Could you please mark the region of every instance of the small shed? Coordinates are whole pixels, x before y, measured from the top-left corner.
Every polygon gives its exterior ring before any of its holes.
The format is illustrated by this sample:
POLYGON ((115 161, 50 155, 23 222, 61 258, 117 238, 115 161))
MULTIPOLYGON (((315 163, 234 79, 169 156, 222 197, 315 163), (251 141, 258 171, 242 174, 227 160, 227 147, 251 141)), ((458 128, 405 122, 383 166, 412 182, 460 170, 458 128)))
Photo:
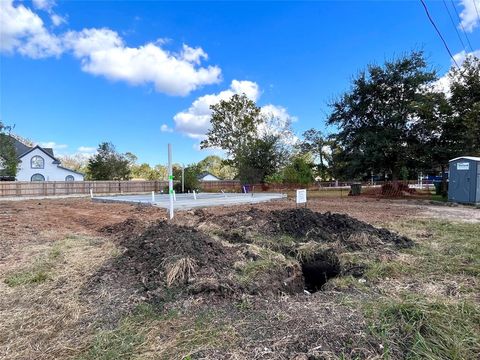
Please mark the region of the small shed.
POLYGON ((453 159, 449 161, 449 180, 448 197, 449 201, 462 203, 475 204, 480 204, 480 157, 464 156, 453 159))

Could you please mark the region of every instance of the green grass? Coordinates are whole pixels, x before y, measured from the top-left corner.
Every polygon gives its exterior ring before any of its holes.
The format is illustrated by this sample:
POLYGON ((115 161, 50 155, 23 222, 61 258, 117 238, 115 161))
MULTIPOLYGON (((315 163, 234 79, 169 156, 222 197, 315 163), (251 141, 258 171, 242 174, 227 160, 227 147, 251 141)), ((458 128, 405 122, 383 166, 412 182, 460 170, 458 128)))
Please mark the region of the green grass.
POLYGON ((11 287, 14 287, 22 285, 31 284, 41 283, 45 281, 49 278, 48 274, 45 270, 41 269, 36 269, 32 270, 29 270, 17 272, 10 275, 4 280, 7 285, 11 287))
POLYGON ((84 353, 76 357, 76 360, 124 360, 134 358, 142 358, 142 353, 151 351, 149 346, 153 345, 155 349, 155 358, 162 359, 189 359, 194 354, 202 349, 226 346, 234 339, 235 335, 232 328, 218 321, 218 317, 211 311, 198 312, 195 316, 182 316, 176 309, 165 312, 159 307, 147 304, 141 304, 128 316, 121 320, 117 328, 110 330, 102 330, 95 335, 91 344, 84 353))
POLYGON ((400 224, 397 228, 401 232, 413 237, 417 241, 417 245, 411 249, 403 251, 418 258, 413 266, 413 270, 420 274, 424 274, 428 276, 437 275, 441 276, 450 275, 480 276, 480 243, 479 239, 480 229, 480 225, 475 223, 458 223, 435 220, 418 220, 416 221, 400 224))
POLYGON ((362 308, 369 322, 370 333, 380 341, 384 347, 383 358, 428 359, 476 359, 480 351, 480 307, 469 297, 462 298, 462 294, 479 292, 478 282, 474 279, 480 275, 480 242, 477 237, 480 232, 480 225, 473 223, 459 223, 428 219, 389 224, 389 227, 415 239, 417 245, 410 249, 400 250, 407 255, 390 261, 369 261, 365 278, 379 282, 395 278, 399 284, 413 282, 418 284, 435 282, 454 281, 459 287, 458 296, 453 298, 446 293, 441 292, 424 295, 413 292, 402 292, 385 297, 381 295, 366 303, 357 302, 357 306, 362 308))
POLYGON ((241 267, 238 277, 239 282, 245 285, 248 285, 254 282, 260 275, 277 271, 281 270, 284 265, 277 260, 271 259, 259 259, 261 260, 251 261, 247 262, 244 266, 241 267))
POLYGON ((370 320, 370 331, 382 344, 384 348, 384 358, 427 359, 475 359, 480 352, 480 312, 477 306, 467 302, 449 303, 437 300, 433 301, 414 295, 407 295, 397 299, 388 299, 381 301, 375 301, 364 306, 367 316, 370 320))

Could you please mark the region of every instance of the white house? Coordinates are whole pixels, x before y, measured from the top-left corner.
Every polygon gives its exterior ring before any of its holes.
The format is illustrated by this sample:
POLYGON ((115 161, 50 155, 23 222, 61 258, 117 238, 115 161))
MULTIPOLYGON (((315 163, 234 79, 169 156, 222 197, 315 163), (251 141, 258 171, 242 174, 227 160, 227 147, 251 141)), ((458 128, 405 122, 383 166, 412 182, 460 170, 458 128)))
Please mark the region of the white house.
POLYGON ((199 173, 198 177, 197 177, 199 181, 217 181, 221 180, 212 174, 208 172, 204 172, 200 174, 199 173))
POLYGON ((30 147, 12 137, 17 156, 20 162, 18 168, 16 176, 17 181, 84 181, 84 174, 78 172, 61 166, 61 162, 54 156, 53 149, 49 148, 45 148, 38 146, 30 147))

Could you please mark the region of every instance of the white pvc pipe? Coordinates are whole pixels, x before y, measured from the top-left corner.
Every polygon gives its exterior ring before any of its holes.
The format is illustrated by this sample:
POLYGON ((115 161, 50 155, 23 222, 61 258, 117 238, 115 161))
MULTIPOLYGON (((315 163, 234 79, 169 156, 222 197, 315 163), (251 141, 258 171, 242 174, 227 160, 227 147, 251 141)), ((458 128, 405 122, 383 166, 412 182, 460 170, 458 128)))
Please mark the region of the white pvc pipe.
POLYGON ((90 195, 92 199, 93 197, 93 190, 94 189, 90 188, 90 195))
POLYGON ((194 189, 193 192, 194 200, 198 199, 197 198, 196 196, 196 192, 194 189))
POLYGON ((152 203, 155 202, 155 194, 153 190, 151 193, 152 199, 152 203))

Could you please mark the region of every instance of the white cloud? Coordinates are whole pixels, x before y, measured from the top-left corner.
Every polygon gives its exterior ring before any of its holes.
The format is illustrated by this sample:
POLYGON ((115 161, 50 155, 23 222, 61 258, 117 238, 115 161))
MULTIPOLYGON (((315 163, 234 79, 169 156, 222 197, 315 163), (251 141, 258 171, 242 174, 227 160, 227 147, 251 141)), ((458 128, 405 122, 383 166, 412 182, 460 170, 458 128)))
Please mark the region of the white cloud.
MULTIPOLYGON (((261 94, 258 84, 254 82, 233 80, 229 88, 216 94, 209 94, 200 97, 194 101, 188 110, 178 113, 174 116, 175 130, 181 132, 194 139, 204 139, 210 127, 210 123, 211 113, 210 106, 218 103, 222 100, 228 100, 235 94, 245 93, 247 97, 254 101, 258 100, 261 94)), ((260 134, 267 134, 282 135, 282 139, 284 139, 286 144, 294 144, 298 139, 290 130, 290 123, 297 121, 297 118, 290 115, 285 107, 269 104, 261 107, 261 112, 267 119, 266 123, 261 125, 258 130, 260 134)))
POLYGON ((461 24, 465 30, 471 32, 479 25, 480 21, 479 17, 478 12, 480 12, 480 0, 460 0, 460 4, 464 7, 460 14, 461 24))
MULTIPOLYGON (((217 66, 200 66, 201 62, 209 57, 201 47, 194 48, 184 44, 179 54, 163 48, 164 44, 160 42, 151 42, 139 47, 128 47, 117 32, 106 28, 96 29, 84 29, 80 31, 70 31, 62 35, 57 35, 46 28, 42 19, 30 9, 21 4, 14 5, 12 0, 0 0, 0 51, 11 53, 17 52, 32 58, 42 58, 61 55, 64 51, 71 51, 75 57, 80 59, 82 70, 88 73, 105 77, 112 80, 123 81, 133 85, 151 84, 155 87, 156 91, 172 95, 186 95, 202 86, 221 82, 221 69, 217 66)), ((66 20, 53 12, 54 1, 36 1, 33 6, 48 12, 54 25, 59 25, 66 20)))
POLYGON ((58 144, 55 142, 51 141, 49 142, 41 142, 39 145, 42 147, 47 148, 51 148, 55 150, 64 149, 68 147, 68 145, 64 144, 58 144))
POLYGON ((185 44, 183 44, 183 48, 182 51, 181 56, 184 60, 192 63, 199 64, 201 63, 201 59, 208 59, 208 55, 204 52, 204 50, 198 47, 196 48, 192 48, 185 44))
POLYGON ((290 115, 285 107, 269 104, 262 107, 261 110, 262 114, 266 117, 266 122, 260 125, 258 130, 260 135, 267 134, 278 136, 280 136, 281 141, 286 145, 293 145, 299 141, 298 137, 293 134, 291 130, 291 123, 298 121, 298 118, 290 115))
POLYGON ((216 104, 222 100, 228 100, 235 94, 245 93, 250 99, 256 101, 260 95, 260 91, 258 85, 254 82, 233 80, 229 89, 220 92, 216 94, 210 94, 202 96, 195 100, 189 108, 188 110, 177 113, 174 117, 175 127, 176 130, 185 134, 192 138, 201 139, 209 129, 211 112, 210 106, 216 104))
POLYGON ((24 55, 35 59, 55 56, 59 56, 63 51, 60 40, 46 29, 42 20, 39 16, 21 4, 14 6, 12 0, 2 0, 0 3, 0 50, 4 52, 11 53, 17 51, 24 55))
MULTIPOLYGON (((433 87, 435 91, 443 92, 448 96, 450 96, 450 79, 447 73, 434 82, 433 87)), ((461 66, 467 57, 472 55, 480 58, 480 50, 476 50, 472 52, 467 53, 467 52, 463 50, 459 53, 452 55, 458 65, 461 66)), ((453 60, 451 62, 452 67, 454 65, 453 60)))
POLYGON ((179 55, 170 52, 153 43, 148 43, 142 46, 134 48, 125 46, 124 42, 117 32, 105 29, 85 29, 79 32, 70 32, 65 35, 65 45, 72 50, 75 56, 81 59, 83 71, 96 75, 100 75, 112 80, 122 80, 134 85, 153 84, 157 91, 172 95, 186 95, 203 85, 216 83, 221 80, 221 70, 218 66, 198 67, 201 58, 205 58, 206 54, 199 48, 194 49, 184 45, 183 52, 179 55))
POLYGON ((54 0, 32 0, 32 2, 35 8, 42 10, 48 11, 50 10, 56 5, 54 0))
POLYGON ((59 26, 67 22, 66 18, 61 16, 57 14, 52 14, 50 17, 52 22, 54 26, 59 26))
POLYGON ((167 124, 162 124, 160 128, 161 132, 169 132, 169 133, 173 132, 173 129, 168 126, 167 124))
POLYGON ((78 152, 83 153, 92 153, 96 152, 96 147, 82 146, 80 146, 77 150, 78 152))

